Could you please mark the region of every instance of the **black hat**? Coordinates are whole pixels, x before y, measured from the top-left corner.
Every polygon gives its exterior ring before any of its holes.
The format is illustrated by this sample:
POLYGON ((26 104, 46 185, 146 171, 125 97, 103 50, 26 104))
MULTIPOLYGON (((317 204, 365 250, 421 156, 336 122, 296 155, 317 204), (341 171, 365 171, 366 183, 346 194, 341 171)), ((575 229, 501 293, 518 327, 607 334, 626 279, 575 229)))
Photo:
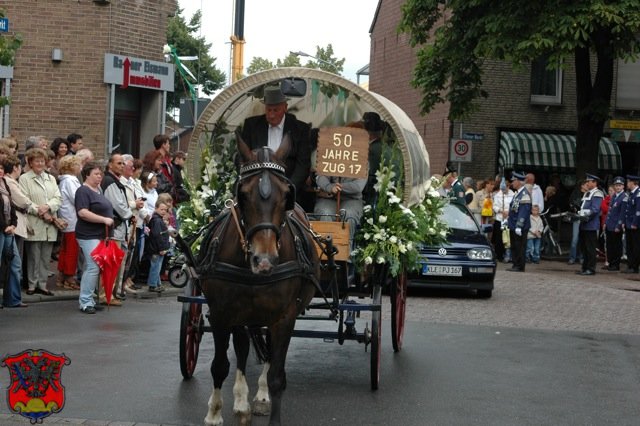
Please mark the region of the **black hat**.
POLYGON ((600 177, 599 177, 596 175, 588 173, 586 173, 586 176, 585 181, 589 181, 589 180, 598 182, 601 181, 600 177))
POLYGON ((628 175, 626 176, 627 180, 633 181, 637 183, 640 181, 640 177, 638 176, 632 175, 628 175))
POLYGON ((264 88, 264 94, 263 103, 266 105, 274 105, 283 103, 287 102, 287 98, 282 92, 279 86, 268 86, 264 88))
POLYGON ((370 132, 378 132, 383 130, 383 123, 379 115, 375 112, 365 112, 363 115, 363 121, 365 129, 370 132))
POLYGON ((625 181, 623 177, 619 176, 616 176, 613 181, 613 182, 614 185, 619 184, 623 184, 624 186, 625 181))
POLYGON ((526 177, 525 173, 523 172, 519 172, 513 171, 512 174, 510 181, 518 180, 520 181, 524 181, 526 177))

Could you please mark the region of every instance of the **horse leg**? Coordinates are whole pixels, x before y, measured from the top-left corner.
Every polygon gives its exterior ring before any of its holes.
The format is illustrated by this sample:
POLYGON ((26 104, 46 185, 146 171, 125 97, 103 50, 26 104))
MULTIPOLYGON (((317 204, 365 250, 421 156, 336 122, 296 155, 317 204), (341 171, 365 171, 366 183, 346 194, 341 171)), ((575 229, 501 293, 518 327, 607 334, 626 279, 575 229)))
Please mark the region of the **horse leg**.
POLYGON ((208 412, 204 420, 206 426, 218 426, 223 424, 222 410, 223 402, 221 388, 224 381, 228 375, 230 364, 227 356, 227 352, 229 344, 230 330, 220 329, 213 326, 213 333, 215 349, 215 354, 211 366, 211 372, 214 384, 213 390, 208 402, 208 412))
POLYGON ((234 399, 234 403, 233 410, 237 420, 237 424, 242 425, 247 425, 251 424, 251 407, 248 400, 249 390, 245 374, 247 361, 250 345, 249 338, 246 331, 243 327, 238 327, 233 329, 233 340, 235 355, 236 353, 237 367, 235 381, 233 389, 234 399))
POLYGON ((258 380, 258 390, 253 400, 253 413, 256 415, 261 415, 265 416, 269 414, 271 410, 271 402, 269 394, 267 375, 270 367, 270 363, 266 362, 263 367, 263 370, 258 380))
POLYGON ((286 381, 285 362, 288 349, 295 322, 295 316, 292 318, 284 318, 270 328, 271 345, 270 346, 270 354, 271 364, 267 376, 268 386, 272 401, 271 412, 269 423, 270 426, 278 426, 282 423, 280 422, 281 408, 281 398, 283 393, 286 388, 286 381))

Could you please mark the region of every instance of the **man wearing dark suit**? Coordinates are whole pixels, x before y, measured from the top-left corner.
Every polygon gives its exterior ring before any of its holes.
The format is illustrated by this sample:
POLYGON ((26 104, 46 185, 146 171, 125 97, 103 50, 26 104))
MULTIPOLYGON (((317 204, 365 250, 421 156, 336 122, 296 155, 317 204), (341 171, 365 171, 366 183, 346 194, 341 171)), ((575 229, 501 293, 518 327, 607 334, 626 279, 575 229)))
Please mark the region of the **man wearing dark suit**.
POLYGON ((287 113, 287 99, 278 87, 269 86, 264 88, 264 96, 265 114, 247 118, 244 123, 242 131, 242 138, 252 150, 266 145, 274 151, 279 147, 284 135, 289 134, 291 138, 292 146, 285 161, 285 173, 295 186, 298 194, 304 187, 305 181, 309 175, 310 167, 311 148, 309 139, 310 125, 299 120, 292 114, 287 113))

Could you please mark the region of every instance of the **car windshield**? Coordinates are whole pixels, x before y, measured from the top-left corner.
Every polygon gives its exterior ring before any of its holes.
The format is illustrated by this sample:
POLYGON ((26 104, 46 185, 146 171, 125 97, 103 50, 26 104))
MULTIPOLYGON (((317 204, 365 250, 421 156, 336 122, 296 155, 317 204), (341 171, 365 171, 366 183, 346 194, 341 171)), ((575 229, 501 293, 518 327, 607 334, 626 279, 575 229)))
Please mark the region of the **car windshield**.
POLYGON ((477 224, 465 206, 455 203, 447 203, 442 210, 441 219, 444 220, 452 231, 461 231, 480 232, 477 224))

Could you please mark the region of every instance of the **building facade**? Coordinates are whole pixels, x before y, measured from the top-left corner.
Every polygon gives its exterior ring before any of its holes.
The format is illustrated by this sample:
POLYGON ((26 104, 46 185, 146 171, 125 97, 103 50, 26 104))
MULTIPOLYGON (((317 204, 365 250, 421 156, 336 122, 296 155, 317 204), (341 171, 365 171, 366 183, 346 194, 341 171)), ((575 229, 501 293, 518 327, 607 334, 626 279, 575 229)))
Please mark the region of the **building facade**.
POLYGON ((73 132, 81 134, 86 147, 91 148, 99 159, 115 149, 138 156, 151 149, 153 136, 164 131, 166 92, 173 91, 173 64, 165 63, 163 53, 168 19, 176 13, 178 0, 80 0, 76 1, 56 0, 11 0, 0 5, 5 10, 9 23, 9 35, 20 34, 24 41, 17 53, 14 66, 0 68, 1 93, 11 96, 11 104, 1 111, 0 136, 13 136, 23 148, 22 142, 30 135, 43 135, 51 140, 59 136, 64 137, 73 132))
MULTIPOLYGON (((516 70, 508 63, 497 61, 485 61, 482 87, 490 94, 488 98, 478 100, 479 110, 465 121, 448 121, 449 108, 447 104, 439 104, 426 117, 419 113, 420 91, 411 86, 416 60, 416 52, 409 44, 407 35, 398 33, 397 28, 401 18, 403 0, 380 0, 371 28, 371 48, 369 86, 371 90, 389 98, 403 108, 414 121, 424 140, 430 156, 432 173, 442 173, 447 160, 453 160, 462 175, 482 179, 516 168, 534 172, 544 184, 554 172, 560 175, 567 186, 571 186, 575 181, 575 136, 577 125, 575 71, 573 63, 567 63, 563 70, 547 71, 544 60, 516 70)), ((640 162, 640 142, 640 126, 640 122, 633 119, 635 109, 640 111, 640 62, 628 63, 617 61, 611 104, 611 120, 600 143, 599 167, 602 175, 637 173, 640 162)))

